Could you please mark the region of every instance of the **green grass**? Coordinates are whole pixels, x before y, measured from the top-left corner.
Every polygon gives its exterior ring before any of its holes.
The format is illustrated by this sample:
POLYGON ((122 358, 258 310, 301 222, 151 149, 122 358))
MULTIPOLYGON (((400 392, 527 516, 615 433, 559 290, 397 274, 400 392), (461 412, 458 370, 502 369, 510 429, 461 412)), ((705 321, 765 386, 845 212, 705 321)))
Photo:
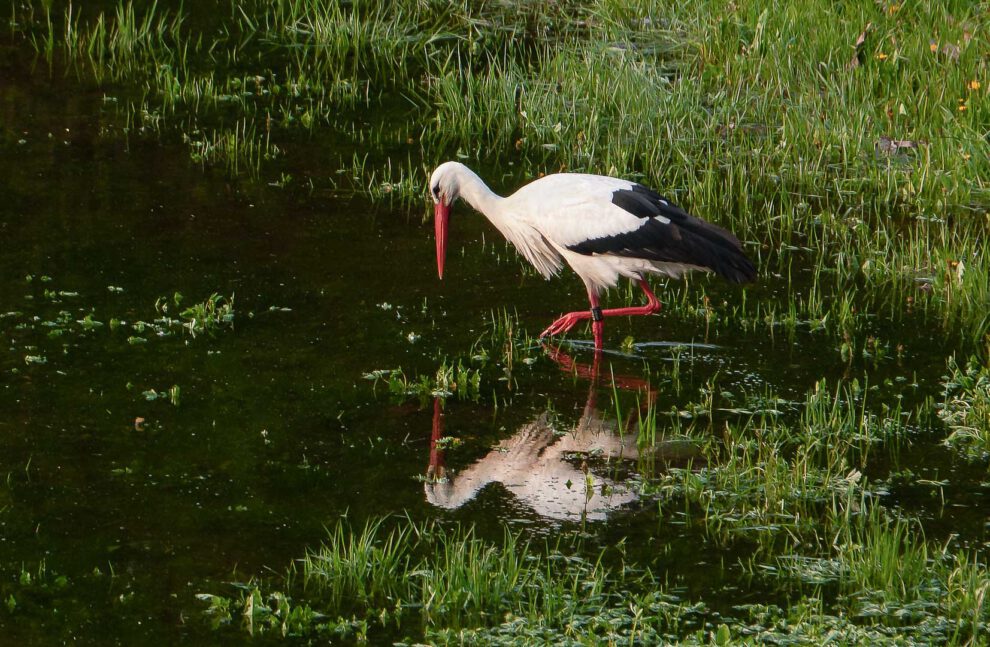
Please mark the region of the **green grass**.
POLYGON ((120 2, 112 15, 100 13, 91 23, 82 23, 79 12, 74 10, 70 2, 61 15, 52 15, 49 3, 40 3, 44 9, 29 5, 31 18, 43 22, 45 29, 31 33, 32 44, 52 63, 56 53, 70 64, 86 67, 79 72, 92 73, 97 81, 117 81, 145 74, 162 66, 183 68, 190 53, 188 44, 182 41, 182 27, 183 17, 158 8, 158 2, 153 2, 138 9, 133 3, 120 2))
POLYGON ((208 32, 159 7, 121 2, 113 12, 82 20, 80 11, 41 4, 13 5, 17 27, 52 64, 64 61, 97 83, 124 82, 145 86, 143 100, 123 100, 121 108, 143 127, 182 131, 195 161, 258 175, 266 161, 281 154, 293 132, 345 128, 354 109, 393 112, 398 105, 411 117, 360 126, 352 135, 355 156, 371 141, 383 152, 341 163, 340 173, 328 180, 336 191, 358 191, 383 204, 412 204, 423 195, 422 184, 431 165, 459 151, 473 165, 513 164, 514 183, 553 170, 587 171, 641 178, 703 217, 725 224, 749 242, 766 281, 778 273, 789 285, 785 301, 753 298, 722 312, 698 305, 710 325, 822 326, 833 334, 862 339, 864 310, 902 321, 920 316, 970 343, 980 343, 990 330, 990 276, 981 242, 988 234, 990 151, 984 128, 990 119, 987 16, 965 3, 734 3, 712 0, 685 6, 653 1, 459 4, 369 0, 349 5, 313 0, 281 0, 275 3, 238 3, 221 9, 218 29, 208 32))
POLYGON ((322 622, 319 618, 352 615, 365 621, 375 618, 382 629, 398 628, 415 616, 427 627, 456 629, 501 622, 505 613, 520 614, 530 622, 551 622, 556 628, 568 618, 587 611, 608 597, 605 588, 607 573, 599 564, 533 550, 516 535, 507 532, 500 545, 483 541, 466 528, 447 529, 436 524, 378 519, 357 530, 339 521, 322 547, 310 552, 290 572, 286 581, 290 587, 298 581, 300 593, 308 600, 319 601, 319 615, 295 614, 287 597, 262 594, 256 586, 232 604, 208 597, 213 613, 227 613, 229 621, 239 611, 255 631, 266 629, 304 633, 319 632, 336 626, 322 622), (286 625, 291 619, 300 617, 312 622, 286 625))
MULTIPOLYGON (((990 582, 986 568, 967 553, 935 554, 908 522, 888 519, 877 506, 855 516, 843 542, 817 582, 836 580, 844 593, 828 604, 815 595, 802 595, 787 614, 773 606, 745 605, 718 621, 704 605, 678 599, 654 573, 604 567, 601 556, 591 561, 558 544, 536 548, 508 531, 500 542, 479 539, 470 528, 378 518, 357 529, 338 521, 321 547, 308 553, 280 581, 236 585, 240 594, 200 593, 207 614, 217 626, 238 623, 251 634, 274 633, 285 637, 337 635, 371 641, 391 640, 403 644, 424 640, 437 644, 522 644, 532 641, 571 645, 646 644, 675 640, 689 644, 725 644, 728 637, 754 644, 770 639, 808 645, 828 634, 887 644, 901 639, 969 644, 981 635, 990 611, 984 598, 990 582)), ((813 561, 784 560, 773 576, 802 585, 813 561)))
POLYGON ((416 397, 424 404, 429 398, 445 398, 455 396, 463 400, 475 400, 479 399, 482 380, 482 367, 472 366, 469 360, 461 358, 456 360, 443 360, 434 374, 420 374, 414 377, 407 376, 401 368, 391 369, 379 369, 365 373, 362 377, 373 382, 376 388, 379 382, 386 383, 389 394, 401 401, 409 397, 416 397))
POLYGON ((944 398, 938 413, 950 432, 944 441, 947 445, 957 449, 972 459, 985 462, 990 455, 990 366, 975 357, 970 358, 964 367, 960 365, 954 356, 948 359, 949 374, 943 378, 944 398))
MULTIPOLYGON (((45 365, 56 371, 64 370, 63 363, 73 347, 85 339, 109 337, 117 344, 135 346, 154 340, 182 336, 212 336, 233 328, 235 318, 234 295, 227 297, 214 293, 201 302, 183 307, 183 295, 177 292, 170 297, 160 297, 153 306, 149 305, 145 318, 124 319, 123 312, 99 312, 93 307, 82 306, 81 301, 93 297, 44 286, 52 284, 52 279, 48 276, 37 282, 30 276, 26 282, 30 293, 26 294, 23 310, 0 313, 0 332, 11 337, 11 349, 23 350, 21 367, 40 368, 45 365)), ((178 405, 179 387, 158 394, 178 405)), ((9 370, 17 374, 23 368, 15 366, 9 370)), ((121 289, 109 286, 111 294, 121 289)))
MULTIPOLYGON (((695 441, 702 452, 694 467, 665 469, 652 476, 645 488, 658 496, 661 510, 686 512, 714 540, 728 545, 744 536, 772 552, 792 543, 813 545, 823 541, 820 517, 833 506, 847 506, 851 498, 871 494, 865 477, 875 445, 896 443, 906 437, 910 421, 922 414, 902 412, 898 405, 868 405, 868 390, 855 383, 830 387, 823 381, 806 394, 803 402, 795 403, 800 413, 796 416, 776 409, 779 401, 773 394, 765 394, 740 407, 713 409, 714 388, 710 387, 699 405, 683 404, 670 413, 675 419, 683 417, 682 410, 704 413, 681 433, 695 441)), ((670 427, 654 418, 663 413, 653 410, 639 420, 641 441, 656 442, 657 430, 670 427)))

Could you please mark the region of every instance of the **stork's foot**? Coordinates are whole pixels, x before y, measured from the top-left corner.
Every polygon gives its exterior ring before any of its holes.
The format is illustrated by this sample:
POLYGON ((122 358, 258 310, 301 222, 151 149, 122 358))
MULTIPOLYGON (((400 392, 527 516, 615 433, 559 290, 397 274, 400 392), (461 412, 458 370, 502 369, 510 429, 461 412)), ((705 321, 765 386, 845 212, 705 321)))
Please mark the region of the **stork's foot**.
POLYGON ((590 312, 572 312, 562 316, 556 320, 546 329, 540 335, 541 339, 547 336, 551 336, 560 334, 570 330, 581 321, 590 318, 590 312))
MULTIPOLYGON (((540 335, 540 339, 549 336, 557 335, 569 331, 580 322, 589 319, 593 318, 590 312, 579 311, 566 314, 556 320, 545 330, 540 335)), ((595 349, 599 351, 603 348, 603 321, 600 319, 593 322, 592 326, 594 335, 595 349)))

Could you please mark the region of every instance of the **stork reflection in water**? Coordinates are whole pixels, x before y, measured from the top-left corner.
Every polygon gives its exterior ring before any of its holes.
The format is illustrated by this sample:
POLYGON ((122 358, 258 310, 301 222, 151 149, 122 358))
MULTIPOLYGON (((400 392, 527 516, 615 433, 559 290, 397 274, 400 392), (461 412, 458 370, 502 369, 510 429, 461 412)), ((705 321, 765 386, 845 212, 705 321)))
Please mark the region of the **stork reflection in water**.
MULTIPOLYGON (((550 411, 545 411, 520 427, 516 433, 498 443, 488 454, 456 473, 447 472, 444 451, 438 444, 444 436, 444 417, 441 400, 435 400, 425 492, 427 501, 436 507, 456 509, 471 501, 489 484, 499 483, 521 503, 541 516, 556 520, 604 520, 610 512, 632 503, 638 496, 634 489, 610 477, 598 473, 597 465, 613 466, 619 461, 633 461, 640 458, 636 433, 620 434, 618 420, 604 415, 596 406, 596 379, 600 354, 596 353, 594 365, 578 364, 559 349, 550 347, 547 354, 564 369, 578 376, 591 378, 587 400, 580 418, 570 431, 562 435, 553 428, 550 411)), ((663 444, 649 448, 650 454, 683 463, 694 454, 691 447, 681 442, 663 444)), ((615 375, 614 382, 618 388, 644 392, 644 402, 649 403, 655 394, 644 379, 615 375)))

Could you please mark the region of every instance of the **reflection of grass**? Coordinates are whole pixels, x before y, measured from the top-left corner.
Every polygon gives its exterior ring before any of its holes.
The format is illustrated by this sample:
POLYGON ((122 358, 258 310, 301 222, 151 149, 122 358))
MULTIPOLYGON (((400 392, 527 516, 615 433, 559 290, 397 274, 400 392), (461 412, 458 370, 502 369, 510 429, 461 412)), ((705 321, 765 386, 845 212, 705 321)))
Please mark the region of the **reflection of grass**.
MULTIPOLYGON (((853 381, 831 389, 822 380, 799 402, 784 402, 771 393, 742 397, 732 409, 716 407, 720 398, 738 399, 709 382, 700 390, 700 402, 679 407, 696 413, 686 426, 678 409, 668 422, 652 401, 639 409, 641 492, 658 499, 661 518, 683 526, 729 554, 740 555, 739 570, 786 592, 793 602, 788 612, 772 605, 738 605, 735 615, 714 616, 706 607, 670 594, 660 572, 606 569, 555 548, 535 550, 510 534, 493 544, 462 530, 404 524, 386 534, 381 521, 372 522, 360 533, 337 526, 325 546, 309 554, 279 592, 253 583, 238 597, 207 595, 215 621, 243 616, 251 631, 276 629, 305 635, 329 631, 368 638, 411 624, 404 618, 417 613, 423 624, 409 639, 445 644, 456 641, 487 643, 528 641, 653 644, 675 640, 692 644, 754 639, 812 645, 826 638, 872 644, 898 644, 902 640, 971 645, 990 619, 990 574, 978 553, 935 545, 925 539, 919 522, 882 506, 879 489, 864 476, 878 447, 903 440, 913 419, 929 413, 924 409, 908 415, 899 406, 870 401, 876 392, 853 381), (671 432, 698 445, 701 455, 687 468, 662 467, 648 449, 671 439, 671 432), (505 569, 485 578, 480 574, 504 561, 505 569), (550 611, 542 595, 552 596, 556 607, 550 611), (301 574, 302 588, 292 582, 301 574)), ((503 343, 510 317, 495 320, 494 344, 503 343)), ((618 408, 618 387, 612 393, 618 408)))
POLYGON ((357 190, 375 201, 392 204, 417 202, 421 201, 423 191, 422 180, 432 169, 418 168, 409 159, 404 165, 392 163, 391 159, 386 160, 384 168, 378 169, 368 163, 368 155, 355 154, 348 169, 345 164, 337 173, 350 178, 357 190))
MULTIPOLYGON (((384 203, 422 197, 427 170, 444 155, 489 165, 485 175, 502 188, 557 169, 610 173, 648 181, 697 213, 737 231, 760 266, 764 283, 730 298, 701 278, 669 287, 665 316, 690 318, 714 332, 740 328, 746 336, 827 332, 840 359, 890 365, 900 341, 886 324, 901 320, 976 345, 990 328, 990 272, 984 252, 990 160, 986 12, 935 3, 811 3, 773 8, 711 0, 693 3, 635 2, 467 3, 283 0, 239 3, 208 30, 154 4, 121 2, 116 10, 90 19, 34 1, 11 6, 17 23, 54 69, 63 64, 116 96, 132 126, 182 132, 194 160, 238 173, 262 174, 268 159, 295 154, 284 142, 322 134, 334 139, 339 168, 312 173, 384 203)), ((923 539, 916 522, 885 507, 876 456, 904 442, 915 412, 872 401, 873 386, 822 381, 797 402, 800 413, 772 411, 773 393, 722 404, 714 381, 668 416, 656 406, 637 407, 641 446, 646 450, 676 432, 699 445, 701 457, 689 468, 664 468, 650 455, 639 465, 643 491, 657 499, 661 521, 677 523, 742 561, 755 578, 770 571, 797 602, 786 612, 768 605, 738 610, 741 617, 707 625, 704 609, 667 597, 661 579, 626 579, 585 560, 532 550, 512 535, 491 544, 466 531, 406 523, 390 534, 380 522, 359 530, 337 527, 324 548, 310 553, 284 595, 250 587, 240 599, 215 598, 218 617, 244 616, 252 627, 306 633, 322 626, 353 634, 419 632, 429 641, 539 641, 800 640, 881 641, 978 642, 987 620, 987 573, 982 553, 951 552, 923 539)), ((136 345, 158 336, 230 327, 234 300, 216 296, 143 322, 72 312, 3 315, 17 351, 12 373, 52 371, 73 338, 114 334, 136 345)), ((482 371, 494 367, 509 386, 538 354, 516 316, 494 313, 491 329, 468 353, 412 378, 397 370, 375 374, 397 395, 481 397, 482 371)), ((941 417, 950 429, 946 443, 985 461, 990 441, 986 366, 975 360, 964 368, 951 362, 941 417)), ((688 359, 677 353, 657 384, 688 398, 688 359)), ((0 593, 19 609, 26 597, 9 580, 0 593)), ((43 292, 45 303, 72 302, 72 292, 43 292)), ((615 396, 618 418, 636 420, 615 396)), ((305 183, 307 172, 294 163, 290 171, 305 183)))
MULTIPOLYGON (((833 385, 822 379, 798 401, 784 401, 771 391, 734 394, 711 378, 695 392, 681 381, 681 350, 673 349, 674 359, 656 376, 661 398, 696 398, 666 411, 656 405, 656 393, 643 403, 644 392, 620 394, 618 378, 613 377, 612 393, 617 417, 638 425, 640 456, 638 482, 641 493, 657 498, 662 523, 675 523, 739 559, 738 569, 800 601, 788 612, 769 605, 737 607, 740 616, 710 622, 704 607, 666 596, 661 616, 636 619, 636 631, 625 633, 636 616, 642 590, 666 591, 659 580, 631 578, 615 584, 633 603, 626 608, 607 596, 595 602, 599 609, 585 621, 591 627, 608 617, 617 629, 608 638, 647 642, 659 636, 691 642, 755 636, 812 645, 828 636, 875 644, 904 640, 968 645, 979 635, 990 617, 990 576, 981 553, 927 542, 920 521, 881 504, 888 485, 866 476, 875 470, 876 454, 908 442, 921 426, 932 420, 930 400, 914 411, 902 409, 899 398, 852 379, 833 385), (686 467, 672 467, 650 451, 677 437, 697 446, 699 455, 686 467), (637 415, 627 415, 619 400, 637 399, 637 415)), ((440 642, 467 635, 480 641, 539 636, 560 640, 560 627, 541 625, 538 630, 520 611, 509 611, 515 622, 498 624, 489 619, 507 611, 494 607, 488 616, 426 623, 425 635, 440 642)), ((512 356, 492 351, 519 336, 508 333, 515 320, 506 314, 493 319, 492 334, 481 339, 471 353, 505 363, 512 356)), ((978 382, 973 368, 968 381, 957 375, 951 384, 973 391, 978 382)), ((580 634, 589 642, 603 640, 603 634, 580 634)), ((875 339, 868 347, 877 355, 883 345, 875 339)), ((614 586, 605 572, 606 587, 614 586)))
POLYGON ((256 175, 263 160, 272 158, 280 154, 278 147, 270 144, 269 138, 259 139, 254 132, 253 126, 244 121, 231 130, 225 129, 218 130, 209 135, 202 133, 187 135, 185 139, 191 150, 191 158, 199 163, 223 165, 233 174, 243 170, 256 175))

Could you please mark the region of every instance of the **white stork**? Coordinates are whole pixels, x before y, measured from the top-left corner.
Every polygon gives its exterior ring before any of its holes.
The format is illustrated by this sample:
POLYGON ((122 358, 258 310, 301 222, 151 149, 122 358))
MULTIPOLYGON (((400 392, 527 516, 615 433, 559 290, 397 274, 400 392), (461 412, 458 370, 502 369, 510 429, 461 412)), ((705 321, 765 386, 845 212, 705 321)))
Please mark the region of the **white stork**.
POLYGON ((596 351, 602 348, 604 317, 653 314, 660 310, 660 303, 643 277, 649 272, 677 278, 689 270, 711 271, 737 284, 755 280, 757 270, 742 251, 740 241, 728 231, 694 217, 643 185, 612 177, 582 174, 551 174, 527 184, 508 197, 498 196, 471 170, 459 162, 446 162, 435 168, 429 184, 435 205, 435 225, 438 274, 443 277, 449 217, 452 204, 460 197, 486 217, 547 280, 558 273, 565 261, 585 282, 591 310, 566 313, 551 324, 539 337, 567 332, 582 320, 592 319, 596 351), (615 286, 621 276, 637 281, 647 298, 645 306, 601 310, 599 303, 600 291, 615 286))

